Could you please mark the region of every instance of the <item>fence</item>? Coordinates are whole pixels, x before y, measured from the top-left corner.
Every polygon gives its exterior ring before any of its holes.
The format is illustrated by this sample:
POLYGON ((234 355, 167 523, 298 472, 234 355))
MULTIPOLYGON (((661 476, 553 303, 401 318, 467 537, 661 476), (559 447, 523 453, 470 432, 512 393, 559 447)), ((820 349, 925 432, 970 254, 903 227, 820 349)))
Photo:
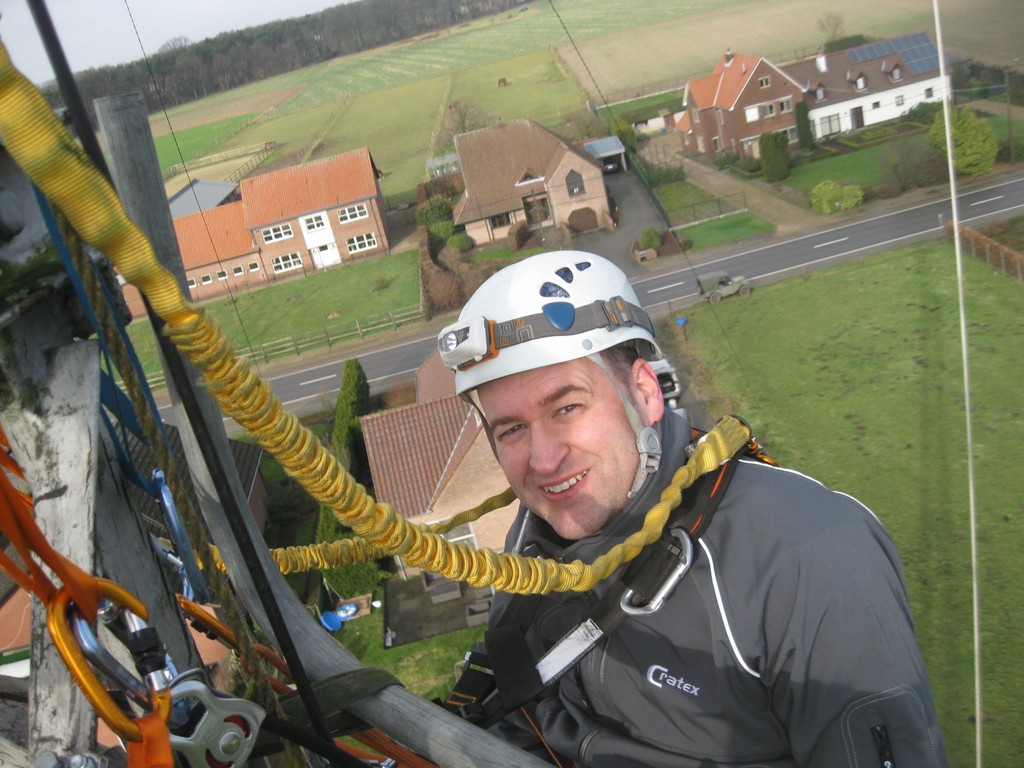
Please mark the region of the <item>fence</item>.
POLYGON ((276 143, 274 140, 269 142, 242 147, 196 158, 185 163, 179 163, 171 166, 162 173, 162 177, 166 180, 186 170, 191 170, 225 161, 234 158, 257 153, 265 157, 273 148, 276 143))
POLYGON ((671 228, 675 229, 747 211, 745 193, 741 191, 721 197, 717 197, 698 203, 676 206, 667 210, 668 219, 671 228))
MULTIPOLYGON (((998 269, 1007 275, 1014 278, 1019 282, 1024 283, 1024 254, 1017 251, 971 228, 961 225, 960 230, 962 245, 970 250, 972 256, 983 260, 991 267, 998 269)), ((947 223, 947 238, 952 239, 952 223, 947 223)))
MULTIPOLYGON (((325 323, 323 327, 274 340, 250 345, 245 349, 236 346, 235 352, 237 356, 257 364, 318 349, 329 348, 337 344, 363 339, 367 336, 387 330, 395 330, 405 325, 426 319, 424 313, 419 305, 384 312, 354 320, 325 323)), ((146 378, 151 389, 162 387, 166 384, 165 375, 161 371, 146 378)))

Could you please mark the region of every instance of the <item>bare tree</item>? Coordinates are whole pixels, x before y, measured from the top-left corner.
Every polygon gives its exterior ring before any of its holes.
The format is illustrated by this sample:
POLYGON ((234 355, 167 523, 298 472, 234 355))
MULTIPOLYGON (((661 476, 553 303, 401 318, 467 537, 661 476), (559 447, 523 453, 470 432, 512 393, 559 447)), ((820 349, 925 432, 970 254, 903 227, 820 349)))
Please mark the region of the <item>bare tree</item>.
POLYGON ((828 42, 832 42, 838 38, 843 34, 845 27, 845 19, 842 14, 831 11, 826 11, 818 18, 817 25, 818 29, 825 34, 828 42))
POLYGON ((188 37, 182 36, 177 36, 167 41, 158 49, 157 53, 167 53, 184 49, 189 47, 192 45, 192 41, 188 37))

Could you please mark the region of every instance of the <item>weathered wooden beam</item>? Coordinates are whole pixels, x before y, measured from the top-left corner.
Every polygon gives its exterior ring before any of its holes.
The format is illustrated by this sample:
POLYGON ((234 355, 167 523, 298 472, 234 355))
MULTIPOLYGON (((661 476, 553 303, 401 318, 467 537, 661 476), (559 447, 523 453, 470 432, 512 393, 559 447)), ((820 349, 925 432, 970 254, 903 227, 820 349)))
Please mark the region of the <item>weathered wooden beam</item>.
MULTIPOLYGON (((273 624, 265 606, 271 603, 278 608, 307 675, 316 684, 365 667, 327 633, 296 598, 263 545, 254 553, 245 552, 239 541, 263 542, 250 514, 239 521, 230 516, 224 507, 232 502, 219 496, 204 458, 211 445, 201 445, 195 431, 204 432, 213 445, 212 453, 230 457, 219 411, 207 412, 213 400, 197 385, 195 393, 204 410, 194 427, 187 413, 176 417, 206 524, 224 562, 239 599, 263 631, 273 637, 273 624), (270 588, 263 591, 253 578, 253 567, 265 573, 270 588), (258 562, 255 566, 247 559, 252 554, 258 562)), ((351 705, 350 712, 417 752, 446 768, 540 768, 547 764, 398 686, 390 686, 351 705)), ((161 194, 153 194, 154 184, 161 184, 141 94, 130 94, 96 101, 97 115, 112 158, 112 171, 119 194, 132 217, 148 237, 159 239, 153 245, 163 265, 177 275, 183 288, 183 270, 176 242, 164 242, 166 228, 159 224, 147 232, 147 222, 171 217, 161 194), (163 209, 134 214, 135 207, 155 207, 159 202, 163 209), (139 164, 150 167, 151 171, 132 167, 139 164)), ((233 464, 224 479, 242 511, 247 509, 233 464)), ((172 403, 183 393, 172 394, 172 403)), ((283 638, 275 638, 279 649, 283 638)))

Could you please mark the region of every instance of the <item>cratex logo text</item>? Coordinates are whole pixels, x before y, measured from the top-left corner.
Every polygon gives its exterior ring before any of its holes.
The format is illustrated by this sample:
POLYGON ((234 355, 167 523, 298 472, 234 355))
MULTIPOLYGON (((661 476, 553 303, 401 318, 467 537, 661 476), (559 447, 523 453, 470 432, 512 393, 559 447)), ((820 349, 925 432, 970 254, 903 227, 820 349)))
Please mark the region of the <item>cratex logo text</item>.
POLYGON ((659 688, 666 687, 674 688, 690 695, 699 697, 700 687, 687 682, 681 678, 670 675, 666 668, 658 665, 651 665, 647 671, 646 678, 650 683, 659 688))

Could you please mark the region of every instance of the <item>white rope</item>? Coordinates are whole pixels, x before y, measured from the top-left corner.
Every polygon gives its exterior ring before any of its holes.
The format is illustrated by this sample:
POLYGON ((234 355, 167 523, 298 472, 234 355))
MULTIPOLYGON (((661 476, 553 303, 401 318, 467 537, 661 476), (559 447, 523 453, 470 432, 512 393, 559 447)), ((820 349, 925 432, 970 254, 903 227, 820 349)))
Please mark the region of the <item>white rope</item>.
POLYGON ((952 93, 946 72, 944 48, 938 5, 938 0, 933 0, 933 7, 940 72, 944 90, 943 107, 949 181, 951 194, 952 216, 957 277, 966 429, 969 518, 971 563, 973 637, 974 655, 976 768, 982 768, 982 687, 981 664, 980 610, 978 567, 974 455, 969 357, 959 213, 952 133, 952 118, 951 113, 952 93))

